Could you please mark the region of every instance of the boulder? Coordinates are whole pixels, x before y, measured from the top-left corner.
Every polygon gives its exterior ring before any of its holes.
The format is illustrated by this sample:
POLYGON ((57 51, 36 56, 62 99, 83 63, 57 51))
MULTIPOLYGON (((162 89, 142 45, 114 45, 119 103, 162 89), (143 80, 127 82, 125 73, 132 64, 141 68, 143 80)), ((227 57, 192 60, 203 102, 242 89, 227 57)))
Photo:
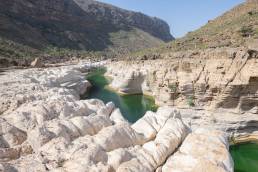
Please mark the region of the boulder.
POLYGON ((200 128, 188 135, 182 145, 176 153, 170 157, 168 159, 162 168, 162 172, 170 172, 172 168, 174 172, 175 171, 194 172, 204 171, 203 170, 211 172, 233 172, 234 170, 233 166, 233 161, 229 153, 229 147, 228 140, 226 134, 220 131, 213 130, 200 128))
POLYGON ((31 67, 39 68, 44 66, 40 58, 35 58, 34 61, 32 61, 30 65, 31 65, 31 67))

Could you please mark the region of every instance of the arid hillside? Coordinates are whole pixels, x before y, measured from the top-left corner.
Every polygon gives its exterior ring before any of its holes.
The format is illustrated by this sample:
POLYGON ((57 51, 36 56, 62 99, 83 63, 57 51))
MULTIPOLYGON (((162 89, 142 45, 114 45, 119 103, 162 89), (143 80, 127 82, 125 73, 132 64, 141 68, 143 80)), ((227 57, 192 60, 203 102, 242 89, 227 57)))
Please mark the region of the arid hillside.
POLYGON ((93 0, 37 0, 33 1, 29 0, 0 0, 0 57, 18 59, 28 58, 38 56, 49 55, 54 57, 67 56, 94 56, 99 54, 113 56, 117 54, 121 54, 143 49, 153 47, 172 40, 168 24, 162 20, 155 17, 150 17, 141 13, 129 11, 93 0))
POLYGON ((129 56, 136 57, 141 57, 146 56, 152 54, 151 59, 154 53, 155 57, 156 56, 161 53, 170 52, 174 52, 190 50, 202 50, 210 48, 212 49, 224 47, 229 47, 233 48, 242 47, 248 47, 252 44, 254 40, 258 39, 258 0, 251 0, 246 2, 235 7, 217 18, 213 20, 208 21, 208 23, 199 29, 188 33, 187 35, 182 38, 176 40, 166 44, 163 46, 155 48, 140 51, 129 56))

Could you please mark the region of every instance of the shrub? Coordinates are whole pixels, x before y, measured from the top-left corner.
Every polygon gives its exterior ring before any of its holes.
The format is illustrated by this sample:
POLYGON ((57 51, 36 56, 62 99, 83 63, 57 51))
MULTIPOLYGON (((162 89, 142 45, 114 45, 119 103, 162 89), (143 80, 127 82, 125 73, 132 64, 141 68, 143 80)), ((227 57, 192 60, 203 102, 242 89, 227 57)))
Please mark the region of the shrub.
POLYGON ((257 15, 258 13, 257 11, 249 11, 248 14, 250 16, 257 15))
POLYGON ((240 33, 242 37, 246 37, 253 36, 254 35, 254 31, 252 27, 250 26, 244 26, 240 29, 240 33))
POLYGON ((175 102, 177 90, 178 85, 176 84, 169 84, 168 87, 173 94, 173 99, 172 97, 173 101, 173 107, 175 102))
POLYGON ((194 101, 194 97, 193 96, 189 96, 187 100, 187 102, 190 107, 194 107, 195 106, 194 101))
POLYGON ((177 84, 169 84, 168 86, 171 91, 171 92, 175 93, 177 90, 177 84))

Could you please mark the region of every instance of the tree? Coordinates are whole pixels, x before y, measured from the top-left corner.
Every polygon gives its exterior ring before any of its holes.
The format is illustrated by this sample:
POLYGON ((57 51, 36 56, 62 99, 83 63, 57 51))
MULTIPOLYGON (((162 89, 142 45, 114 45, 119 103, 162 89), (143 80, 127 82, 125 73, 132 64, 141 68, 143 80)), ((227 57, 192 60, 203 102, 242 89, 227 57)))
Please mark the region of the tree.
POLYGON ((172 95, 173 105, 174 107, 174 102, 176 98, 177 91, 178 85, 179 84, 175 83, 173 84, 169 84, 168 87, 170 90, 173 96, 172 95))

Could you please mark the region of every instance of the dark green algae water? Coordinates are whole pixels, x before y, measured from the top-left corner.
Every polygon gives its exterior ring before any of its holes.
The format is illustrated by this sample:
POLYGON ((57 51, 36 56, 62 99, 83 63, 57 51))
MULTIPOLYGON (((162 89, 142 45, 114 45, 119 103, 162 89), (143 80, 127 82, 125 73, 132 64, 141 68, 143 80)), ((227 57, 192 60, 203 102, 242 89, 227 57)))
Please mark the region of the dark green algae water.
POLYGON ((154 99, 148 96, 142 95, 120 95, 117 93, 111 90, 107 89, 107 87, 109 83, 109 81, 104 77, 105 69, 99 69, 92 72, 88 75, 87 74, 87 78, 93 86, 86 97, 86 98, 90 99, 91 98, 96 98, 101 100, 105 103, 112 101, 120 110, 123 115, 129 122, 134 123, 144 115, 146 111, 150 110, 152 111, 156 111, 157 109, 154 99))
MULTIPOLYGON (((108 89, 105 87, 108 85, 109 81, 104 77, 105 69, 98 69, 89 74, 87 78, 93 86, 88 94, 84 96, 87 98, 96 98, 101 100, 106 103, 112 101, 121 111, 124 116, 129 122, 133 123, 135 122, 144 115, 146 111, 150 110, 155 111, 157 110, 157 106, 156 106, 153 98, 147 96, 141 95, 120 95, 115 92, 108 89)), ((234 161, 235 172, 258 172, 258 143, 246 143, 244 144, 234 145, 230 147, 230 152, 234 161)))
POLYGON ((258 143, 243 143, 245 144, 240 144, 231 146, 230 148, 230 152, 232 157, 234 161, 234 164, 235 172, 258 172, 258 143))

